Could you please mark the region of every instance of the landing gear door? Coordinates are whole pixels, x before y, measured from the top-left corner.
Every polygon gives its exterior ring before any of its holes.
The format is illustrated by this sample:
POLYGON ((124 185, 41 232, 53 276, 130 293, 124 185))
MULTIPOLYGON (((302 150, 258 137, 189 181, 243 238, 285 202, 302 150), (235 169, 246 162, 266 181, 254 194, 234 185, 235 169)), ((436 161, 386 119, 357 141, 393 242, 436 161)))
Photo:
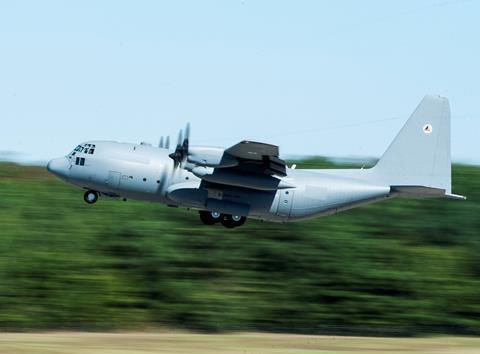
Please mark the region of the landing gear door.
POLYGON ((289 216, 292 208, 293 196, 294 192, 293 189, 282 189, 284 190, 279 190, 279 201, 277 213, 280 216, 289 216))

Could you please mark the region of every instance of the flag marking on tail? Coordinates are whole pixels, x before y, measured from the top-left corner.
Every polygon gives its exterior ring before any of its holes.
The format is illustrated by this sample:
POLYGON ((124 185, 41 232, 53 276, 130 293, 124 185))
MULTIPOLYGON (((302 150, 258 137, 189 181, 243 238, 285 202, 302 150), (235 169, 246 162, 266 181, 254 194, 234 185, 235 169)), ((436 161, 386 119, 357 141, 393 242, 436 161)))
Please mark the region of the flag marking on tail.
POLYGON ((432 133, 433 129, 432 125, 430 124, 425 124, 423 128, 423 132, 428 135, 432 133))

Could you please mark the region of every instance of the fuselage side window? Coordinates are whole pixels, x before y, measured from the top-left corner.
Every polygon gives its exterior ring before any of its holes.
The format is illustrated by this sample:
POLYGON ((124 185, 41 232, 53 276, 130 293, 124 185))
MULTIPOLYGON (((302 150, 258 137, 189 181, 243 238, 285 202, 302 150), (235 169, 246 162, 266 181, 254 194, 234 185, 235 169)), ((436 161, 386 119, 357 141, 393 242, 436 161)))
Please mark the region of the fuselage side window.
POLYGON ((80 166, 84 166, 85 164, 85 158, 80 158, 80 166))

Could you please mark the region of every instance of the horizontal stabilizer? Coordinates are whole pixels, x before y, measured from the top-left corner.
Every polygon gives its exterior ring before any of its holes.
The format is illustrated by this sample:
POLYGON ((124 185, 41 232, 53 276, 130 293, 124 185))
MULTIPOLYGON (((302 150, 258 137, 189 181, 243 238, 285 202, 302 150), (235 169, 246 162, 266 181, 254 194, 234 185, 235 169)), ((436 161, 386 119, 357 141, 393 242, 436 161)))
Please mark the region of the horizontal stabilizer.
POLYGON ((449 199, 461 200, 465 200, 468 198, 465 196, 453 194, 445 194, 445 197, 449 199))

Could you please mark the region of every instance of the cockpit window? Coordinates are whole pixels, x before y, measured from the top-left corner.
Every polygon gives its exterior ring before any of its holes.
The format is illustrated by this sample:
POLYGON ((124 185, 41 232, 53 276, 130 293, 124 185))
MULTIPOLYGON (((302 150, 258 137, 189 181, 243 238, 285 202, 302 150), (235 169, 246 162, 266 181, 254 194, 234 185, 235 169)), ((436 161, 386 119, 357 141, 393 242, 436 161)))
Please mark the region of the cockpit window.
POLYGON ((86 165, 85 164, 85 158, 79 157, 80 156, 84 154, 93 155, 95 152, 96 145, 94 144, 82 144, 77 146, 74 150, 67 155, 67 158, 72 161, 75 157, 75 165, 82 166, 86 165))
POLYGON ((85 164, 85 158, 76 157, 75 161, 75 165, 82 166, 86 165, 85 164))
POLYGON ((78 145, 68 156, 70 159, 78 153, 80 154, 81 153, 92 155, 95 153, 95 148, 96 148, 95 144, 80 144, 82 145, 78 145))

